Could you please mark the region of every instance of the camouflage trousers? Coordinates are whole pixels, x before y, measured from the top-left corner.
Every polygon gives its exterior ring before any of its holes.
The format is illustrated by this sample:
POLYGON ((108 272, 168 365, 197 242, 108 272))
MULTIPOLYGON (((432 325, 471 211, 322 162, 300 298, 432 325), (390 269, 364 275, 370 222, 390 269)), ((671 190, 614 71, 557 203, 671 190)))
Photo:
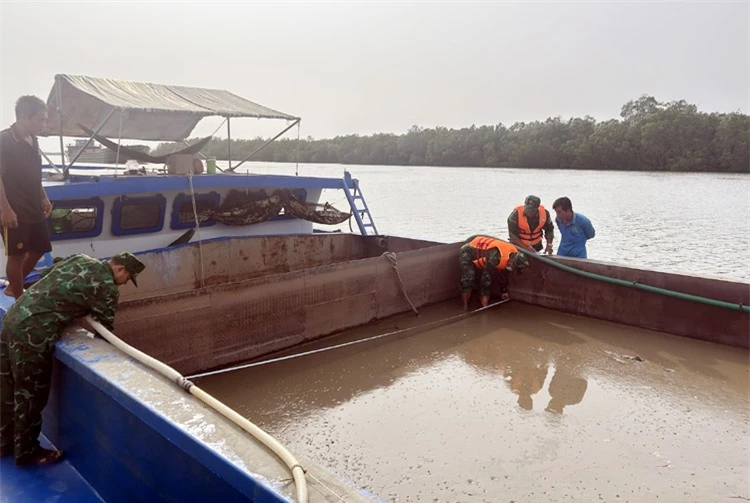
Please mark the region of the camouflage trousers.
MULTIPOLYGON (((466 244, 461 247, 459 254, 459 258, 461 274, 460 287, 461 292, 471 291, 475 287, 477 268, 473 262, 477 257, 476 249, 468 244, 466 244)), ((479 284, 480 295, 489 295, 492 281, 492 276, 482 272, 480 275, 480 286, 479 284)))
POLYGON ((53 349, 38 350, 22 342, 28 338, 30 330, 38 331, 38 327, 10 328, 3 326, 0 336, 0 453, 5 454, 14 453, 17 461, 33 454, 39 447, 39 438, 42 422, 42 412, 48 400, 52 375, 53 349))

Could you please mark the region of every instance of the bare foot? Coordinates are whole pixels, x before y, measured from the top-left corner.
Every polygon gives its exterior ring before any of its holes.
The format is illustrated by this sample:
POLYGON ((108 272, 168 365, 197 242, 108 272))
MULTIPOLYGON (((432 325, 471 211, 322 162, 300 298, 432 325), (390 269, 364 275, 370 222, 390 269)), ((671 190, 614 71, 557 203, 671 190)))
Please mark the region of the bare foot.
POLYGON ((16 466, 27 466, 53 464, 56 463, 63 458, 63 451, 59 450, 52 450, 39 447, 36 452, 22 459, 16 459, 16 466))
POLYGON ((17 294, 8 287, 6 286, 3 292, 5 295, 16 298, 16 299, 20 297, 25 290, 23 290, 21 294, 17 294))

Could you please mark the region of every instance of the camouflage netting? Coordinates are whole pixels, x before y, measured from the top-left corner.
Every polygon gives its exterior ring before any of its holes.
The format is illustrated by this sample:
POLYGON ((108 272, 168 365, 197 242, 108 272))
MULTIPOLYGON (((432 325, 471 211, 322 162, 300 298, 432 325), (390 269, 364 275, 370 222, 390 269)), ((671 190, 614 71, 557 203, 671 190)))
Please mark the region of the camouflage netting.
POLYGON ((327 203, 323 204, 309 203, 299 200, 290 190, 278 190, 269 195, 262 193, 246 193, 242 191, 232 190, 227 196, 223 204, 218 209, 210 209, 198 212, 198 218, 201 222, 210 219, 228 225, 236 226, 249 225, 267 221, 280 214, 282 208, 285 214, 301 219, 321 224, 332 225, 343 223, 351 217, 351 213, 344 213, 327 203))

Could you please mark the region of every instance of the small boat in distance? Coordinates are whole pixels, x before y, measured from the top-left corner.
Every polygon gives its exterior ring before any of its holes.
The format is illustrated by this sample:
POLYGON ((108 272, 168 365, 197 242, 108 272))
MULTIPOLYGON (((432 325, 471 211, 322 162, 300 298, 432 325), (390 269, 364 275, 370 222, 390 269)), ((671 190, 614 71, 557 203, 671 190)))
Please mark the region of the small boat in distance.
MULTIPOLYGON (((87 145, 87 139, 76 139, 74 143, 66 146, 66 155, 69 162, 75 159, 82 162, 110 164, 117 164, 124 163, 130 160, 130 156, 124 155, 121 153, 118 161, 118 155, 117 151, 101 146, 94 141, 87 145)), ((128 145, 127 148, 144 153, 149 153, 151 149, 146 145, 128 145)))

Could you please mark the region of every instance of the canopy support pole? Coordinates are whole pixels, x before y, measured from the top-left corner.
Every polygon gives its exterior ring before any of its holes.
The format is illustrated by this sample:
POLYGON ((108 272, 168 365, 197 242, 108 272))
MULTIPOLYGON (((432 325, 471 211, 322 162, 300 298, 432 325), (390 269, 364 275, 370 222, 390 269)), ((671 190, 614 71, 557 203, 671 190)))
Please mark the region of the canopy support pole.
POLYGON ((94 138, 94 136, 98 134, 101 129, 105 126, 109 119, 116 109, 112 108, 108 114, 98 126, 94 131, 94 132, 89 138, 85 145, 81 148, 74 158, 71 160, 70 164, 64 167, 64 175, 67 179, 69 170, 82 154, 85 149, 90 145, 94 138))
POLYGON ((233 171, 232 165, 231 144, 231 134, 230 119, 228 116, 226 119, 227 125, 228 147, 228 156, 229 172, 233 171))
POLYGON ((53 169, 59 174, 63 173, 62 172, 56 164, 52 162, 45 152, 43 152, 40 147, 39 152, 53 169))
POLYGON ((59 133, 60 153, 61 157, 60 162, 60 166, 63 170, 64 178, 67 178, 68 172, 66 168, 64 147, 63 132, 63 123, 62 100, 62 92, 61 87, 62 79, 60 75, 56 76, 57 94, 57 107, 59 122, 59 133))
POLYGON ((122 137, 122 133, 123 117, 127 112, 126 112, 121 109, 120 112, 119 130, 118 135, 118 140, 116 156, 115 163, 115 172, 114 176, 117 177, 117 168, 119 168, 120 158, 120 149, 122 137))
MULTIPOLYGON (((227 118, 225 118, 223 122, 214 130, 210 136, 213 137, 217 132, 224 124, 227 120, 227 118)), ((207 160, 207 156, 201 151, 200 150, 197 154, 205 160, 207 160)), ((182 139, 182 143, 187 146, 191 146, 186 139, 182 139)), ((217 170, 221 172, 225 171, 223 170, 217 166, 217 170)))
POLYGON ((229 172, 231 172, 237 169, 249 159, 259 152, 269 144, 274 141, 294 126, 299 124, 302 119, 298 118, 292 123, 274 137, 266 142, 248 155, 243 159, 233 169, 230 164, 229 172))

